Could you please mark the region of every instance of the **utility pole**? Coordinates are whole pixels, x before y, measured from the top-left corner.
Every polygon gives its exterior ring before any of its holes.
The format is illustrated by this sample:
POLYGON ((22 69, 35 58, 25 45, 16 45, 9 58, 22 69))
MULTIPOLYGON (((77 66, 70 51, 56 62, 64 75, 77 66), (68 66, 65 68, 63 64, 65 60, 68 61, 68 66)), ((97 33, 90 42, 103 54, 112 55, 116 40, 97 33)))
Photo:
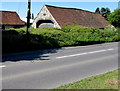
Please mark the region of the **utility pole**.
POLYGON ((118 9, 120 9, 120 0, 118 3, 118 9))
POLYGON ((27 27, 26 34, 29 35, 30 27, 30 21, 31 15, 30 11, 31 7, 31 0, 28 0, 28 5, 27 18, 27 27))

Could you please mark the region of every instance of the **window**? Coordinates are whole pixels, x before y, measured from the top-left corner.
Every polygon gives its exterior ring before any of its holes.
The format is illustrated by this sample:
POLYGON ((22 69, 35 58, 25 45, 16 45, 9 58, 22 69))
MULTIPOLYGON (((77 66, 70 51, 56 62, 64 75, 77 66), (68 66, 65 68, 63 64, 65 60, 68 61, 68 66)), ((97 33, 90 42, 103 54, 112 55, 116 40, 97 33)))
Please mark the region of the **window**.
POLYGON ((45 12, 43 15, 44 16, 46 16, 45 12))

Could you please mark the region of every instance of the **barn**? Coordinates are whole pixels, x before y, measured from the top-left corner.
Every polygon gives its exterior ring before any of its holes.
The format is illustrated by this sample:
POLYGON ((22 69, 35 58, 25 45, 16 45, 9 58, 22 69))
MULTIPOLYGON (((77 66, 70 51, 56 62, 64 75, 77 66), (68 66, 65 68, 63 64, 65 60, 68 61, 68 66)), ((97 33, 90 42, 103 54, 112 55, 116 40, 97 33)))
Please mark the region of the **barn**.
POLYGON ((76 24, 83 26, 97 28, 106 28, 108 25, 108 21, 103 18, 105 17, 101 17, 103 16, 97 13, 92 12, 83 10, 81 9, 71 8, 55 7, 57 6, 44 5, 40 12, 39 12, 37 16, 33 22, 32 27, 36 28, 43 27, 52 27, 61 28, 65 25, 69 25, 76 24))
POLYGON ((8 11, 0 11, 0 29, 3 30, 10 28, 19 28, 25 25, 22 21, 19 16, 16 12, 8 11))

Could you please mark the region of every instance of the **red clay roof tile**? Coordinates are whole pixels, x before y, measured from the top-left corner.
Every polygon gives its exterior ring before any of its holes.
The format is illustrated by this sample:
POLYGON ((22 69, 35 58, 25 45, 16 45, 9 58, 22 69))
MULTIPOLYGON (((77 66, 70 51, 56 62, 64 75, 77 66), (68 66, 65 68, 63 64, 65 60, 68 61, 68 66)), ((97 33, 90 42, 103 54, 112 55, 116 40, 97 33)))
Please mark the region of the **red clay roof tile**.
POLYGON ((0 11, 0 21, 1 19, 0 24, 5 25, 24 25, 24 24, 16 12, 6 11, 0 11))
POLYGON ((89 27, 100 28, 106 28, 104 27, 108 26, 108 21, 106 20, 104 19, 106 18, 102 17, 103 16, 97 13, 87 11, 79 9, 71 8, 53 7, 55 6, 53 6, 45 5, 55 19, 61 27, 65 25, 79 24, 80 25, 89 27))

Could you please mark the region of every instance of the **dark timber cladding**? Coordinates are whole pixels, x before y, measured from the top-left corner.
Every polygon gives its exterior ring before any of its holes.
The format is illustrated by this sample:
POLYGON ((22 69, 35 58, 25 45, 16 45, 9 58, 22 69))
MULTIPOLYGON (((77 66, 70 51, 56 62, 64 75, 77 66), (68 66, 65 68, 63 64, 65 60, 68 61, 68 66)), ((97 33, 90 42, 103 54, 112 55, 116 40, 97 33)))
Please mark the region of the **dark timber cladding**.
POLYGON ((108 26, 108 22, 103 18, 105 17, 101 17, 103 16, 97 13, 87 11, 79 9, 71 8, 67 8, 57 7, 46 5, 47 8, 50 12, 57 22, 61 27, 65 25, 79 24, 80 25, 89 27, 100 28, 104 28, 108 26))

